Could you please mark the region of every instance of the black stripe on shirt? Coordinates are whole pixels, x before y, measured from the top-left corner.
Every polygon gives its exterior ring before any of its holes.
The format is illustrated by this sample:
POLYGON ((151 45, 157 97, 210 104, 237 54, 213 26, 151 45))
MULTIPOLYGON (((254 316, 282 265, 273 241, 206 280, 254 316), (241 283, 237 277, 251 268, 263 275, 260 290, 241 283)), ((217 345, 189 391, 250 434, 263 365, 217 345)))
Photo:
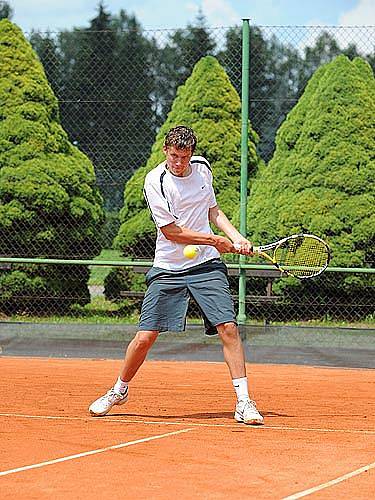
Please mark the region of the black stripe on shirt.
POLYGON ((162 196, 164 197, 167 203, 168 209, 172 216, 176 219, 178 219, 178 217, 172 212, 170 204, 165 194, 163 183, 164 182, 164 178, 166 174, 167 171, 165 170, 161 173, 160 178, 160 187, 162 196))
POLYGON ((146 191, 147 190, 143 189, 144 199, 145 197, 146 202, 152 218, 156 226, 158 227, 152 211, 147 197, 146 191))
POLYGON ((162 196, 166 199, 166 198, 163 185, 164 179, 165 174, 166 176, 166 170, 165 170, 161 173, 160 178, 160 187, 162 196))
POLYGON ((193 161, 192 159, 190 163, 195 164, 195 163, 200 164, 202 164, 205 165, 211 172, 212 170, 208 162, 204 160, 200 160, 194 159, 193 161))

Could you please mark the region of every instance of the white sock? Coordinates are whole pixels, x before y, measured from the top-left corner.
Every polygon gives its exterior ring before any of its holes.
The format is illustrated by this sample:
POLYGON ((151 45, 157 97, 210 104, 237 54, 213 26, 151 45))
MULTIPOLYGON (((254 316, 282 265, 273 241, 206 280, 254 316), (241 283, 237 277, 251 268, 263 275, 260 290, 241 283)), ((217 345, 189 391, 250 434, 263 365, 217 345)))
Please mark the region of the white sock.
POLYGON ((234 388, 235 389, 238 401, 247 399, 251 399, 249 397, 248 388, 248 384, 247 377, 241 377, 243 378, 232 379, 232 381, 234 388))
POLYGON ((128 386, 128 382, 123 382, 119 376, 114 386, 114 391, 119 394, 121 394, 125 393, 128 386))

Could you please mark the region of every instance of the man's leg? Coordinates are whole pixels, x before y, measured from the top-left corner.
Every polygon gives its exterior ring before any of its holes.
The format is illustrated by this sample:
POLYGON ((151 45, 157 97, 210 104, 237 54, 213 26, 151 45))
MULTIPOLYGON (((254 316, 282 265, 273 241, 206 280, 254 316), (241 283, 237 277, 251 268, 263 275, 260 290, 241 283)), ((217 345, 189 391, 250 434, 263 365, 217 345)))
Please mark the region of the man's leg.
POLYGON ((132 341, 130 342, 126 351, 124 362, 121 370, 120 375, 115 384, 109 391, 91 404, 89 410, 93 416, 103 416, 107 414, 114 405, 122 405, 128 400, 128 384, 143 363, 149 350, 155 341, 158 335, 159 331, 138 331, 132 341))
POLYGON ((233 321, 216 326, 223 345, 224 358, 228 366, 232 378, 232 382, 237 396, 237 403, 234 417, 238 422, 242 422, 246 424, 253 424, 260 425, 264 423, 263 418, 256 408, 255 402, 250 399, 248 391, 248 383, 246 375, 245 359, 243 347, 237 325, 233 321))
POLYGON ((233 321, 216 326, 223 345, 223 350, 224 358, 228 366, 232 379, 242 378, 246 376, 245 360, 242 342, 239 333, 237 325, 233 321))
POLYGON ((146 358, 148 352, 154 343, 159 333, 158 331, 138 331, 134 338, 129 344, 127 348, 123 365, 120 374, 120 379, 124 382, 130 382, 146 358))

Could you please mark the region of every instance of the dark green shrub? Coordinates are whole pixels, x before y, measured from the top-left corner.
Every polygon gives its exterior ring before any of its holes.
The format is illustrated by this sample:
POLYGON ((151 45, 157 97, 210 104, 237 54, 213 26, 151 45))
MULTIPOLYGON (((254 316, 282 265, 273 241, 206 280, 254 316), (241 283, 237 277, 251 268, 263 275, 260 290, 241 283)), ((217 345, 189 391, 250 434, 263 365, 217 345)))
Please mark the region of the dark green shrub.
MULTIPOLYGON (((281 126, 277 134, 275 153, 268 166, 261 167, 251 187, 248 215, 249 234, 255 243, 267 242, 297 232, 312 232, 327 240, 333 251, 332 265, 343 267, 372 267, 374 262, 375 194, 374 188, 375 170, 374 154, 375 146, 375 84, 371 68, 364 60, 357 58, 351 62, 346 56, 339 56, 332 62, 319 68, 310 80, 302 97, 281 126)), ((339 297, 343 306, 358 290, 358 276, 354 287, 352 276, 348 275, 331 283, 334 278, 327 273, 321 283, 322 288, 326 287, 327 303, 334 293, 339 297)), ((292 285, 290 280, 280 282, 279 291, 285 294, 292 285)), ((360 280, 364 288, 369 287, 371 277, 364 275, 360 280)), ((295 282, 294 287, 305 288, 312 285, 295 282)))
POLYGON ((101 230, 101 244, 102 248, 112 248, 113 241, 117 234, 119 230, 120 224, 119 216, 119 212, 115 211, 105 211, 105 218, 104 223, 101 230))
POLYGON ((105 294, 108 299, 116 300, 120 298, 120 291, 129 291, 144 292, 146 289, 145 278, 144 274, 135 272, 127 268, 121 268, 115 272, 109 273, 105 279, 105 294))
MULTIPOLYGON (((0 22, 0 254, 10 256, 77 258, 90 258, 101 252, 97 236, 103 219, 102 200, 97 188, 93 166, 87 157, 71 144, 59 121, 58 103, 46 79, 43 68, 19 28, 5 19, 0 22)), ((49 267, 46 273, 41 267, 32 272, 27 265, 17 272, 23 273, 24 286, 30 305, 38 294, 32 293, 35 283, 44 290, 43 297, 50 297, 50 302, 44 301, 47 308, 49 303, 53 308, 64 309, 74 302, 83 303, 89 300, 87 286, 88 272, 72 267, 65 267, 63 272, 55 267, 49 267)), ((3 273, 0 277, 0 288, 8 290, 7 308, 11 301, 12 270, 11 275, 3 273)), ((15 283, 14 308, 19 309, 20 295, 15 283)))

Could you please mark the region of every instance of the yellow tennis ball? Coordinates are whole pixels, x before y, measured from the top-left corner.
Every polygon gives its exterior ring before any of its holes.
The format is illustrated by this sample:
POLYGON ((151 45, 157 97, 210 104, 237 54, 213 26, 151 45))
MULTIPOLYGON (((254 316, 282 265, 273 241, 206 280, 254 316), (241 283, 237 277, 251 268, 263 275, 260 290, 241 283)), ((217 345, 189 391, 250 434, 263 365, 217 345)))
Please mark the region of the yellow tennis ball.
POLYGON ((198 252, 198 248, 194 245, 188 245, 184 247, 183 253, 186 258, 191 259, 195 258, 197 256, 198 252))

